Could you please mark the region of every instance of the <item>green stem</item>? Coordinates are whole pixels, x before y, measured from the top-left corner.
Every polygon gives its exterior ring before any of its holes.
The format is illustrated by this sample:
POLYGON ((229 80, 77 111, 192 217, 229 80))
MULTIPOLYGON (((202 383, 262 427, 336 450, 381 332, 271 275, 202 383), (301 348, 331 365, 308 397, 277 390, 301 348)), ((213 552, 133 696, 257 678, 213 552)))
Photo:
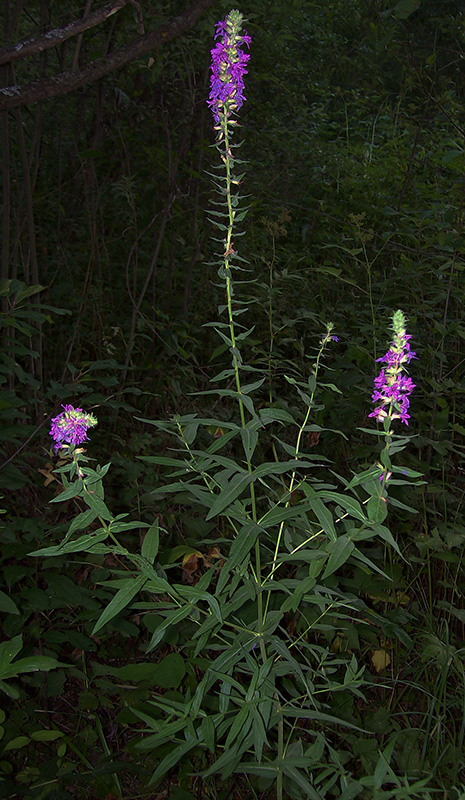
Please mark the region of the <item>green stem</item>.
MULTIPOLYGON (((321 359, 325 346, 331 338, 330 333, 332 329, 332 325, 328 325, 327 332, 321 342, 314 368, 315 386, 310 396, 307 410, 303 421, 298 432, 295 449, 295 459, 299 459, 301 440, 313 407, 315 393, 316 391, 316 383, 321 359)), ((284 527, 284 521, 280 524, 270 573, 268 577, 272 579, 277 568, 277 562, 282 535, 284 527)), ((288 491, 289 496, 286 502, 285 507, 286 509, 290 504, 297 474, 296 469, 292 473, 288 491)), ((270 599, 270 592, 268 592, 266 609, 267 611, 270 599)))
POLYGON ((268 369, 269 391, 269 399, 270 405, 273 401, 272 388, 272 358, 274 341, 273 322, 273 269, 276 257, 275 237, 273 235, 272 240, 272 258, 269 267, 269 307, 268 311, 269 323, 269 340, 268 369))
MULTIPOLYGON (((282 762, 284 755, 284 723, 282 710, 277 693, 275 696, 275 707, 279 716, 278 725, 278 761, 282 762)), ((282 800, 283 796, 283 774, 282 769, 278 767, 277 775, 276 794, 277 800, 282 800)))
POLYGON ((239 361, 237 357, 237 349, 233 314, 232 303, 232 282, 231 273, 230 256, 233 252, 233 242, 232 238, 235 213, 232 205, 231 186, 231 162, 232 154, 230 149, 228 125, 226 113, 223 122, 223 133, 225 152, 223 159, 225 164, 226 174, 226 195, 228 214, 228 220, 227 233, 225 243, 224 262, 229 329, 232 348, 233 366, 235 374, 235 379, 242 427, 245 427, 245 415, 241 386, 239 370, 239 361))
MULTIPOLYGON (((233 233, 235 213, 232 202, 232 194, 231 189, 233 177, 231 168, 233 159, 230 147, 228 124, 228 116, 225 111, 222 120, 222 137, 224 141, 224 154, 221 155, 225 165, 226 177, 226 196, 228 221, 223 258, 226 289, 228 320, 232 354, 241 423, 242 427, 246 428, 245 412, 242 394, 233 311, 232 305, 233 287, 231 272, 230 256, 234 253, 233 246, 233 233)), ((261 564, 259 539, 256 540, 255 547, 255 568, 258 587, 257 605, 258 615, 258 631, 260 639, 260 650, 263 661, 266 661, 266 649, 262 634, 264 621, 261 573, 261 564)), ((253 521, 257 524, 257 505, 253 480, 250 484, 250 493, 253 521)), ((245 452, 248 472, 252 475, 252 464, 249 456, 245 452)))

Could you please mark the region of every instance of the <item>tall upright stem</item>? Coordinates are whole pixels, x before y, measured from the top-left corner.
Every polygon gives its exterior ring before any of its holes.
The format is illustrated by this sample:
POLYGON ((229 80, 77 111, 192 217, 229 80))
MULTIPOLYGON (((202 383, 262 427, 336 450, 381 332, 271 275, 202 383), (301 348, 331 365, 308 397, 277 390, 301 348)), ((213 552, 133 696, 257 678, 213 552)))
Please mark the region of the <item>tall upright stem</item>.
POLYGON ((245 427, 245 414, 243 401, 241 395, 242 394, 239 370, 239 360, 237 354, 237 348, 232 304, 233 288, 232 282, 230 257, 234 252, 232 239, 235 213, 232 204, 231 187, 232 177, 231 170, 233 158, 230 148, 229 137, 228 122, 227 115, 224 113, 223 122, 223 135, 225 151, 222 157, 225 163, 226 177, 226 197, 228 222, 225 242, 224 263, 229 330, 231 342, 231 348, 236 387, 238 394, 238 401, 242 426, 245 427))
MULTIPOLYGON (((228 126, 228 114, 224 113, 221 119, 221 131, 220 138, 224 143, 224 153, 220 151, 221 157, 225 165, 226 179, 227 230, 224 244, 223 263, 226 293, 229 333, 232 358, 240 417, 242 427, 246 428, 246 422, 240 375, 240 360, 238 356, 237 340, 235 330, 233 304, 233 281, 231 269, 231 257, 234 253, 233 242, 233 234, 235 214, 232 197, 232 188, 233 180, 232 169, 234 160, 231 150, 228 126)), ((258 538, 255 544, 255 571, 258 589, 257 599, 258 625, 260 651, 264 662, 266 658, 266 649, 262 635, 264 618, 263 611, 263 599, 261 589, 261 567, 260 546, 258 538)), ((257 509, 254 482, 250 483, 250 496, 253 522, 257 524, 257 509)), ((252 475, 252 465, 249 454, 245 452, 248 472, 252 475)))

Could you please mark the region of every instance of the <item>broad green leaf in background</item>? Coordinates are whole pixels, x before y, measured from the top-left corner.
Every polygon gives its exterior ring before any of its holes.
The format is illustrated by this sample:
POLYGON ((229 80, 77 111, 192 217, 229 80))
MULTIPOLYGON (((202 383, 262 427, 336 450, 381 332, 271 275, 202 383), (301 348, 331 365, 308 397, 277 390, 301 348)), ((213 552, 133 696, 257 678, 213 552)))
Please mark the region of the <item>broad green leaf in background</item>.
POLYGON ((394 16, 400 19, 406 19, 417 10, 420 6, 420 0, 400 0, 395 6, 393 10, 394 16))
POLYGON ((23 673, 42 671, 48 671, 55 668, 60 665, 55 658, 37 655, 33 655, 14 661, 15 656, 19 653, 23 646, 22 635, 18 635, 0 644, 0 688, 9 696, 15 699, 19 698, 19 693, 17 689, 8 685, 4 681, 8 679, 14 678, 23 673))
POLYGON ((18 615, 20 613, 16 605, 9 595, 0 590, 0 612, 18 615))

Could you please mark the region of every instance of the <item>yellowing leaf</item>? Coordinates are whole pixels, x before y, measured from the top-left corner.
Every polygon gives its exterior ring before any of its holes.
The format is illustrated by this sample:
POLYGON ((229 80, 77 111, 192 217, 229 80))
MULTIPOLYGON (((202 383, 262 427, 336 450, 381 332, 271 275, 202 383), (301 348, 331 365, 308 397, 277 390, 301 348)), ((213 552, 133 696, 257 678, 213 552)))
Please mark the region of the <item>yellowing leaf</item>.
POLYGON ((373 651, 371 659, 374 667, 377 672, 380 673, 389 666, 391 662, 391 658, 388 652, 384 650, 381 649, 373 651))
POLYGON ((46 479, 43 486, 48 486, 52 481, 56 481, 58 480, 55 475, 52 474, 53 465, 51 463, 47 463, 44 469, 38 469, 39 473, 45 476, 46 479))

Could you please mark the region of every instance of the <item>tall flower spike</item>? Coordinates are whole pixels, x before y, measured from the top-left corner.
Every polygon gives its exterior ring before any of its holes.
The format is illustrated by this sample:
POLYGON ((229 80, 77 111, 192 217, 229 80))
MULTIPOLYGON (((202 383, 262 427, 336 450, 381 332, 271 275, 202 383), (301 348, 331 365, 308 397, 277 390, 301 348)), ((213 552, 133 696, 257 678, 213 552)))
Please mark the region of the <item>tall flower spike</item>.
POLYGON ((244 53, 241 45, 250 46, 251 38, 246 31, 241 35, 241 28, 243 16, 238 10, 232 9, 223 21, 219 21, 216 25, 215 39, 219 39, 211 51, 212 60, 211 67, 211 89, 207 103, 212 110, 215 122, 218 124, 223 115, 227 121, 234 112, 241 108, 245 99, 243 92, 244 88, 243 75, 247 73, 246 66, 250 56, 244 53))
POLYGON ((54 449, 56 454, 61 448, 70 444, 79 445, 88 440, 87 430, 97 424, 97 419, 91 414, 85 413, 81 408, 75 408, 71 405, 64 405, 64 411, 51 420, 51 427, 50 434, 54 442, 54 449))
POLYGON ((410 342, 411 336, 406 334, 405 317, 402 311, 398 309, 393 316, 393 323, 394 337, 390 348, 386 354, 377 360, 386 364, 374 381, 375 387, 372 398, 376 406, 373 412, 369 416, 383 422, 385 418, 393 419, 399 419, 407 425, 410 417, 408 411, 410 403, 409 397, 415 386, 411 379, 402 374, 405 368, 416 355, 410 348, 410 342))

